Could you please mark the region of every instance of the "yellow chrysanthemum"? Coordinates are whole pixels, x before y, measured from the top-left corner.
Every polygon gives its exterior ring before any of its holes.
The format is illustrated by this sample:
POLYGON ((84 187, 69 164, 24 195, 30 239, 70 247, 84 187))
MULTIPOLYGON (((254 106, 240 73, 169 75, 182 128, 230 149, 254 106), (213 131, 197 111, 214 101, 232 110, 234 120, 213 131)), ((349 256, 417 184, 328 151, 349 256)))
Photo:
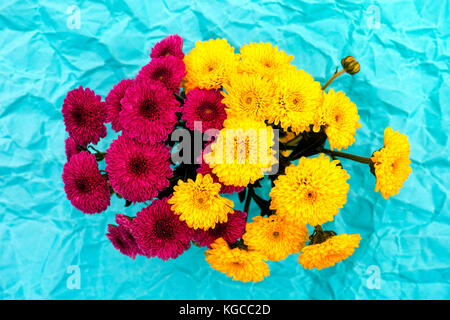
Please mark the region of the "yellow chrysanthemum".
POLYGON ((226 39, 211 39, 207 41, 197 41, 194 48, 184 57, 184 61, 186 70, 186 80, 185 87, 189 90, 194 88, 209 89, 215 89, 219 88, 228 81, 229 74, 236 72, 239 55, 234 53, 234 48, 230 46, 226 39))
POLYGON ((293 164, 286 168, 285 174, 279 177, 271 191, 270 196, 272 200, 270 208, 276 210, 278 215, 297 218, 304 223, 308 223, 313 226, 322 224, 328 221, 332 221, 334 217, 346 202, 349 186, 346 180, 350 177, 345 170, 338 166, 339 160, 330 161, 330 158, 322 154, 318 157, 314 158, 308 158, 302 157, 299 161, 297 166, 293 164))
POLYGON ((349 146, 352 145, 355 140, 354 136, 357 129, 361 127, 361 125, 358 121, 359 117, 357 107, 342 91, 336 92, 331 88, 328 93, 324 93, 323 103, 319 111, 319 119, 315 124, 314 130, 317 132, 322 124, 325 128, 325 132, 328 138, 329 142, 331 148, 340 150, 349 146))
POLYGON ((309 131, 310 125, 314 124, 314 121, 317 117, 319 108, 322 102, 323 97, 322 93, 321 86, 312 76, 302 70, 292 70, 283 73, 278 77, 276 77, 275 102, 270 110, 272 112, 266 112, 267 120, 272 123, 277 124, 281 123, 281 127, 286 130, 289 128, 294 132, 298 134, 304 131, 309 131))
POLYGON ((360 234, 340 234, 342 235, 337 235, 330 238, 321 243, 317 244, 309 245, 303 248, 299 256, 299 262, 304 268, 309 269, 315 268, 319 270, 332 266, 341 261, 347 258, 353 254, 356 247, 358 247, 361 239, 360 234))
POLYGON ((246 282, 255 282, 262 281, 264 277, 269 276, 269 268, 266 262, 263 261, 264 257, 259 252, 237 248, 231 249, 228 244, 223 238, 219 238, 215 242, 211 244, 211 249, 205 251, 206 259, 212 268, 224 273, 228 276, 235 280, 246 282))
POLYGON ((409 175, 412 171, 410 164, 411 160, 409 159, 410 151, 410 147, 407 136, 396 131, 394 132, 392 128, 386 127, 384 134, 384 147, 378 151, 374 152, 371 158, 375 171, 376 181, 375 192, 380 191, 381 195, 386 199, 390 196, 394 196, 398 193, 404 182, 408 179, 409 175))
POLYGON ((174 191, 173 195, 168 201, 174 213, 180 216, 180 220, 185 221, 188 226, 195 229, 201 229, 206 230, 214 227, 218 223, 222 223, 227 222, 228 214, 233 212, 233 208, 234 202, 219 195, 221 187, 220 183, 214 183, 212 177, 208 174, 204 176, 202 174, 198 174, 195 181, 189 178, 187 182, 179 180, 178 185, 174 187, 174 191))
POLYGON ((224 92, 222 92, 224 98, 222 101, 227 107, 226 109, 228 117, 244 117, 264 121, 266 113, 271 110, 274 102, 274 97, 272 85, 268 80, 262 78, 256 74, 236 74, 231 75, 229 84, 224 84, 224 92))
POLYGON ((204 153, 204 161, 208 163, 212 170, 223 184, 244 187, 263 177, 265 173, 272 169, 272 165, 276 164, 275 151, 272 147, 274 143, 274 133, 272 128, 263 122, 250 119, 232 117, 225 120, 223 128, 215 141, 211 144, 211 148, 204 153))
POLYGON ((238 66, 239 72, 256 74, 262 77, 265 77, 270 80, 274 78, 277 75, 287 71, 297 68, 289 63, 295 58, 291 55, 287 55, 283 50, 279 51, 277 46, 274 47, 271 43, 251 43, 240 48, 240 52, 241 60, 238 66))
POLYGON ((308 230, 304 224, 300 224, 295 220, 288 220, 284 217, 273 215, 272 216, 266 217, 257 216, 252 219, 255 222, 247 223, 246 227, 246 231, 243 236, 244 243, 248 246, 249 249, 259 251, 270 260, 277 261, 284 259, 289 255, 299 252, 304 246, 308 238, 308 230))

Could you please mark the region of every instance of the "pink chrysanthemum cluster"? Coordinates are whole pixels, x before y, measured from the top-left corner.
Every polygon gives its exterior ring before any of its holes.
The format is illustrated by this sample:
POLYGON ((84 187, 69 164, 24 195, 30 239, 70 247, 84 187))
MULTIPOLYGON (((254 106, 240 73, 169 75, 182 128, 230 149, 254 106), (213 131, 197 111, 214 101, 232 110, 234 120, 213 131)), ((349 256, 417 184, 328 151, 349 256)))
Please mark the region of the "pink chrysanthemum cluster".
MULTIPOLYGON (((150 62, 141 69, 134 78, 120 80, 112 88, 104 100, 91 89, 80 87, 68 92, 64 100, 62 110, 66 131, 70 134, 65 140, 66 161, 62 176, 67 197, 74 207, 86 214, 100 213, 106 210, 114 198, 124 201, 126 207, 137 202, 150 202, 133 217, 116 213, 115 224, 108 224, 106 235, 116 250, 134 260, 136 256, 157 257, 166 260, 177 257, 190 247, 192 242, 199 246, 209 246, 220 237, 231 244, 243 236, 247 214, 238 210, 229 214, 227 223, 218 223, 215 228, 205 231, 192 229, 174 213, 168 201, 177 182, 191 178, 198 173, 210 174, 215 182, 219 182, 207 164, 174 165, 171 160, 171 149, 174 145, 170 140, 170 134, 179 126, 193 133, 196 129, 203 133, 209 129, 221 129, 227 116, 221 92, 215 90, 195 89, 180 97, 180 89, 186 75, 182 49, 183 39, 177 35, 171 35, 156 44, 151 51, 150 62), (104 152, 98 150, 97 143, 107 135, 107 123, 111 124, 111 129, 119 134, 104 152), (104 159, 105 165, 98 166, 104 159), (198 122, 202 127, 196 128, 198 122)), ((220 193, 240 192, 243 188, 222 185, 220 193)))

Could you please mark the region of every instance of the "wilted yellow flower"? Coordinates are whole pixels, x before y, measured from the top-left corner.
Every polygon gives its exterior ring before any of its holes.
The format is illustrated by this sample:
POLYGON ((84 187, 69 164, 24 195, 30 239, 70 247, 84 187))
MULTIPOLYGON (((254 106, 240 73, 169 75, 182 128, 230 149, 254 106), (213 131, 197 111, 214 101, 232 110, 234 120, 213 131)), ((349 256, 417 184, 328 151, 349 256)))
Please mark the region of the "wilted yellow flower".
POLYGON ((410 151, 410 147, 407 136, 396 131, 394 132, 392 128, 386 127, 384 134, 384 147, 378 151, 375 151, 370 159, 372 160, 376 178, 375 192, 380 191, 381 195, 386 199, 390 196, 394 196, 398 193, 404 182, 408 179, 409 175, 412 171, 410 164, 411 160, 409 159, 410 151))
POLYGON ((180 216, 180 220, 185 221, 188 226, 195 229, 201 229, 206 230, 214 227, 218 223, 223 223, 228 221, 228 213, 232 213, 234 202, 219 195, 221 187, 220 183, 214 183, 212 177, 208 174, 204 176, 201 174, 197 174, 196 180, 189 179, 185 182, 179 179, 178 185, 174 187, 174 191, 173 195, 168 201, 174 213, 180 216))
POLYGON ((272 169, 272 165, 276 164, 275 151, 272 147, 274 143, 274 133, 272 128, 263 122, 250 119, 233 117, 225 120, 224 127, 215 141, 210 146, 210 150, 206 151, 203 156, 206 163, 208 163, 214 173, 222 183, 239 187, 244 187, 263 177, 265 173, 272 169))
POLYGON ((262 77, 268 78, 269 80, 274 78, 274 76, 290 70, 297 68, 289 63, 295 58, 291 55, 287 55, 283 50, 279 51, 277 46, 274 46, 270 43, 250 43, 252 44, 247 44, 240 48, 240 52, 241 60, 238 66, 240 72, 256 74, 262 77))
POLYGON ((234 73, 230 78, 229 84, 224 84, 224 92, 222 92, 224 99, 221 101, 227 106, 226 110, 229 117, 244 117, 264 121, 265 119, 265 114, 271 109, 274 102, 274 91, 270 82, 256 74, 240 74, 234 73))
POLYGON ((255 216, 252 223, 247 223, 246 227, 246 231, 243 236, 244 243, 248 246, 249 249, 255 250, 260 252, 270 260, 277 261, 284 259, 289 255, 299 252, 305 245, 305 243, 308 239, 308 230, 304 224, 299 224, 297 220, 289 220, 284 217, 276 215, 272 215, 268 217, 255 216))
POLYGON ((215 242, 211 244, 211 249, 205 251, 206 260, 212 268, 224 273, 233 279, 245 282, 255 282, 262 281, 264 277, 269 276, 269 268, 266 262, 263 261, 264 257, 259 252, 237 248, 230 248, 227 242, 223 238, 219 238, 215 242))
POLYGON ((185 87, 189 90, 194 88, 209 89, 218 89, 225 83, 227 83, 229 75, 234 72, 236 72, 237 64, 240 56, 234 53, 234 48, 230 46, 226 39, 211 39, 207 41, 197 41, 194 48, 184 57, 184 61, 186 70, 186 80, 185 87))
POLYGON ((339 160, 330 161, 330 158, 322 154, 318 157, 314 158, 301 157, 297 165, 293 164, 286 168, 285 174, 280 176, 275 182, 275 185, 270 192, 271 202, 270 208, 276 210, 278 215, 285 216, 289 218, 293 217, 304 223, 308 223, 313 226, 319 225, 332 220, 339 210, 346 203, 349 186, 346 181, 350 177, 345 170, 338 166, 339 160))
POLYGON ((331 88, 328 93, 325 93, 323 103, 319 111, 319 119, 315 124, 314 131, 319 131, 321 125, 325 126, 325 132, 328 138, 331 148, 340 150, 349 146, 352 145, 355 140, 354 136, 357 129, 361 127, 361 125, 358 121, 359 117, 357 107, 342 91, 336 92, 331 88))
POLYGON ((299 258, 299 262, 304 268, 309 269, 317 268, 318 270, 332 266, 341 261, 347 258, 353 254, 356 247, 358 247, 361 239, 360 234, 342 234, 340 235, 336 235, 328 239, 321 243, 306 246, 301 251, 299 258))
POLYGON ((266 120, 277 125, 281 122, 281 127, 286 130, 290 128, 290 130, 298 134, 304 131, 309 131, 310 125, 314 124, 314 120, 318 117, 318 111, 322 101, 323 97, 320 83, 314 80, 312 76, 302 70, 290 70, 283 73, 275 78, 275 102, 269 112, 266 112, 266 120))

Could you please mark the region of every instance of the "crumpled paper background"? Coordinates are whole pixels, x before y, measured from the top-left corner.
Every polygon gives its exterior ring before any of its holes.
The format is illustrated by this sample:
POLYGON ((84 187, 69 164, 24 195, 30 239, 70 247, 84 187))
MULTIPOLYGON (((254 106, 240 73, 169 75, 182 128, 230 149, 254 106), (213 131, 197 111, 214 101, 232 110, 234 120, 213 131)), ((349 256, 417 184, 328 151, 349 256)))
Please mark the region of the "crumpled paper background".
MULTIPOLYGON (((449 213, 449 150, 448 146, 450 85, 449 72, 449 1, 340 1, 306 0, 150 1, 47 1, 3 0, 0 6, 0 212, 0 299, 17 299, 433 299, 450 298, 449 213), (203 249, 194 247, 175 260, 167 262, 139 257, 134 261, 115 250, 105 236, 107 224, 113 222, 115 213, 121 212, 134 216, 141 206, 123 208, 123 202, 115 198, 107 212, 92 216, 84 215, 72 207, 65 197, 61 176, 65 161, 64 146, 65 131, 60 110, 66 92, 80 85, 88 86, 104 97, 115 83, 125 77, 133 77, 149 59, 150 48, 166 35, 176 33, 185 38, 185 53, 199 40, 224 37, 237 48, 248 42, 271 42, 295 57, 294 63, 323 83, 334 71, 342 57, 352 54, 361 62, 361 72, 355 76, 345 75, 332 84, 333 89, 342 90, 358 105, 362 128, 357 131, 356 143, 347 151, 367 156, 382 145, 384 128, 389 125, 410 137, 413 173, 398 195, 386 201, 374 189, 375 179, 364 165, 342 160, 344 167, 351 175, 348 203, 327 227, 341 233, 360 233, 362 237, 360 247, 351 258, 333 268, 312 271, 301 269, 294 254, 281 262, 270 262, 271 276, 262 282, 254 284, 235 282, 210 267, 204 259, 203 249), (72 283, 79 274, 80 288, 72 283)), ((104 150, 115 134, 111 134, 98 146, 104 150)))

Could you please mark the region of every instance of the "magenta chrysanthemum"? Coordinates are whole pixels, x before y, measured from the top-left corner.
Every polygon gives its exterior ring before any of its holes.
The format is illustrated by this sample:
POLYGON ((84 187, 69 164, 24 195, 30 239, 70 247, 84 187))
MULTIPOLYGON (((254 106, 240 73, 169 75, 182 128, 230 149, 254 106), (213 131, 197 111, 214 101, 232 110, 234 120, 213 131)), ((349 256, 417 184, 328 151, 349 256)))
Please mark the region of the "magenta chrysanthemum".
POLYGON ((117 132, 121 131, 122 127, 119 120, 120 116, 120 113, 122 109, 121 100, 125 95, 126 90, 133 84, 133 80, 127 79, 123 79, 118 83, 114 85, 114 86, 105 98, 107 115, 106 122, 110 122, 113 130, 117 132))
POLYGON ((240 192, 246 188, 244 187, 239 187, 232 185, 226 185, 219 181, 219 178, 212 171, 212 170, 207 163, 203 160, 200 166, 197 170, 197 173, 201 173, 203 175, 209 174, 212 178, 214 183, 220 183, 221 185, 220 194, 226 193, 231 194, 236 192, 240 192))
POLYGON ((178 93, 180 90, 181 81, 182 81, 185 75, 185 66, 183 60, 181 60, 172 56, 167 57, 155 58, 151 60, 151 62, 144 66, 139 72, 136 78, 138 80, 144 79, 151 80, 165 87, 169 90, 178 93))
POLYGON ((105 157, 106 167, 110 183, 113 189, 127 200, 134 202, 140 202, 152 199, 162 190, 169 186, 169 179, 173 173, 169 163, 170 153, 168 148, 164 145, 159 143, 153 145, 143 144, 122 135, 113 141, 109 148, 105 157))
POLYGON ((142 253, 148 257, 158 257, 164 260, 177 257, 190 247, 190 230, 184 222, 180 221, 179 217, 172 212, 166 198, 161 200, 157 199, 152 202, 152 204, 138 212, 136 217, 133 221, 132 226, 132 232, 142 253))
POLYGON ((173 94, 163 87, 149 80, 143 80, 139 81, 135 81, 133 85, 127 89, 125 96, 121 101, 123 109, 120 113, 120 123, 122 126, 124 134, 143 143, 155 143, 166 140, 177 121, 176 113, 179 109, 180 104, 175 98, 173 94))
POLYGON ((151 51, 150 58, 157 58, 169 56, 173 56, 177 58, 182 60, 184 58, 184 54, 182 50, 183 42, 183 38, 177 35, 170 35, 159 42, 155 44, 151 51))
POLYGON ((67 198, 71 201, 72 205, 83 212, 88 214, 99 213, 107 209, 110 203, 110 190, 106 180, 100 173, 95 156, 86 151, 81 152, 71 156, 70 160, 64 165, 62 177, 67 198))
POLYGON ((85 147, 87 146, 79 146, 72 137, 69 136, 65 141, 65 150, 67 161, 69 161, 72 156, 79 153, 83 150, 82 147, 86 148, 85 147))
POLYGON ((195 242, 202 246, 206 246, 209 248, 212 243, 217 239, 221 237, 230 244, 241 238, 245 228, 246 223, 246 219, 247 213, 240 211, 236 211, 233 213, 228 214, 228 219, 226 223, 222 223, 216 224, 215 228, 207 230, 203 230, 199 229, 195 230, 192 237, 195 242))
POLYGON ((186 121, 186 126, 192 130, 194 130, 194 121, 202 121, 202 133, 209 129, 214 128, 219 130, 223 128, 223 123, 227 116, 225 109, 225 105, 222 103, 223 95, 218 91, 213 90, 197 89, 197 88, 189 91, 186 97, 182 112, 182 119, 186 121))
POLYGON ((90 143, 96 144, 100 139, 106 136, 106 127, 104 123, 106 120, 106 114, 105 103, 101 101, 101 97, 99 95, 95 95, 94 91, 88 88, 84 89, 81 85, 79 88, 69 91, 64 101, 62 108, 63 117, 67 133, 80 145, 86 145, 90 143))
POLYGON ((123 254, 135 259, 137 254, 142 254, 133 236, 131 227, 132 223, 132 218, 122 214, 117 214, 115 219, 118 226, 109 224, 108 227, 108 232, 106 235, 116 249, 120 251, 123 254))

